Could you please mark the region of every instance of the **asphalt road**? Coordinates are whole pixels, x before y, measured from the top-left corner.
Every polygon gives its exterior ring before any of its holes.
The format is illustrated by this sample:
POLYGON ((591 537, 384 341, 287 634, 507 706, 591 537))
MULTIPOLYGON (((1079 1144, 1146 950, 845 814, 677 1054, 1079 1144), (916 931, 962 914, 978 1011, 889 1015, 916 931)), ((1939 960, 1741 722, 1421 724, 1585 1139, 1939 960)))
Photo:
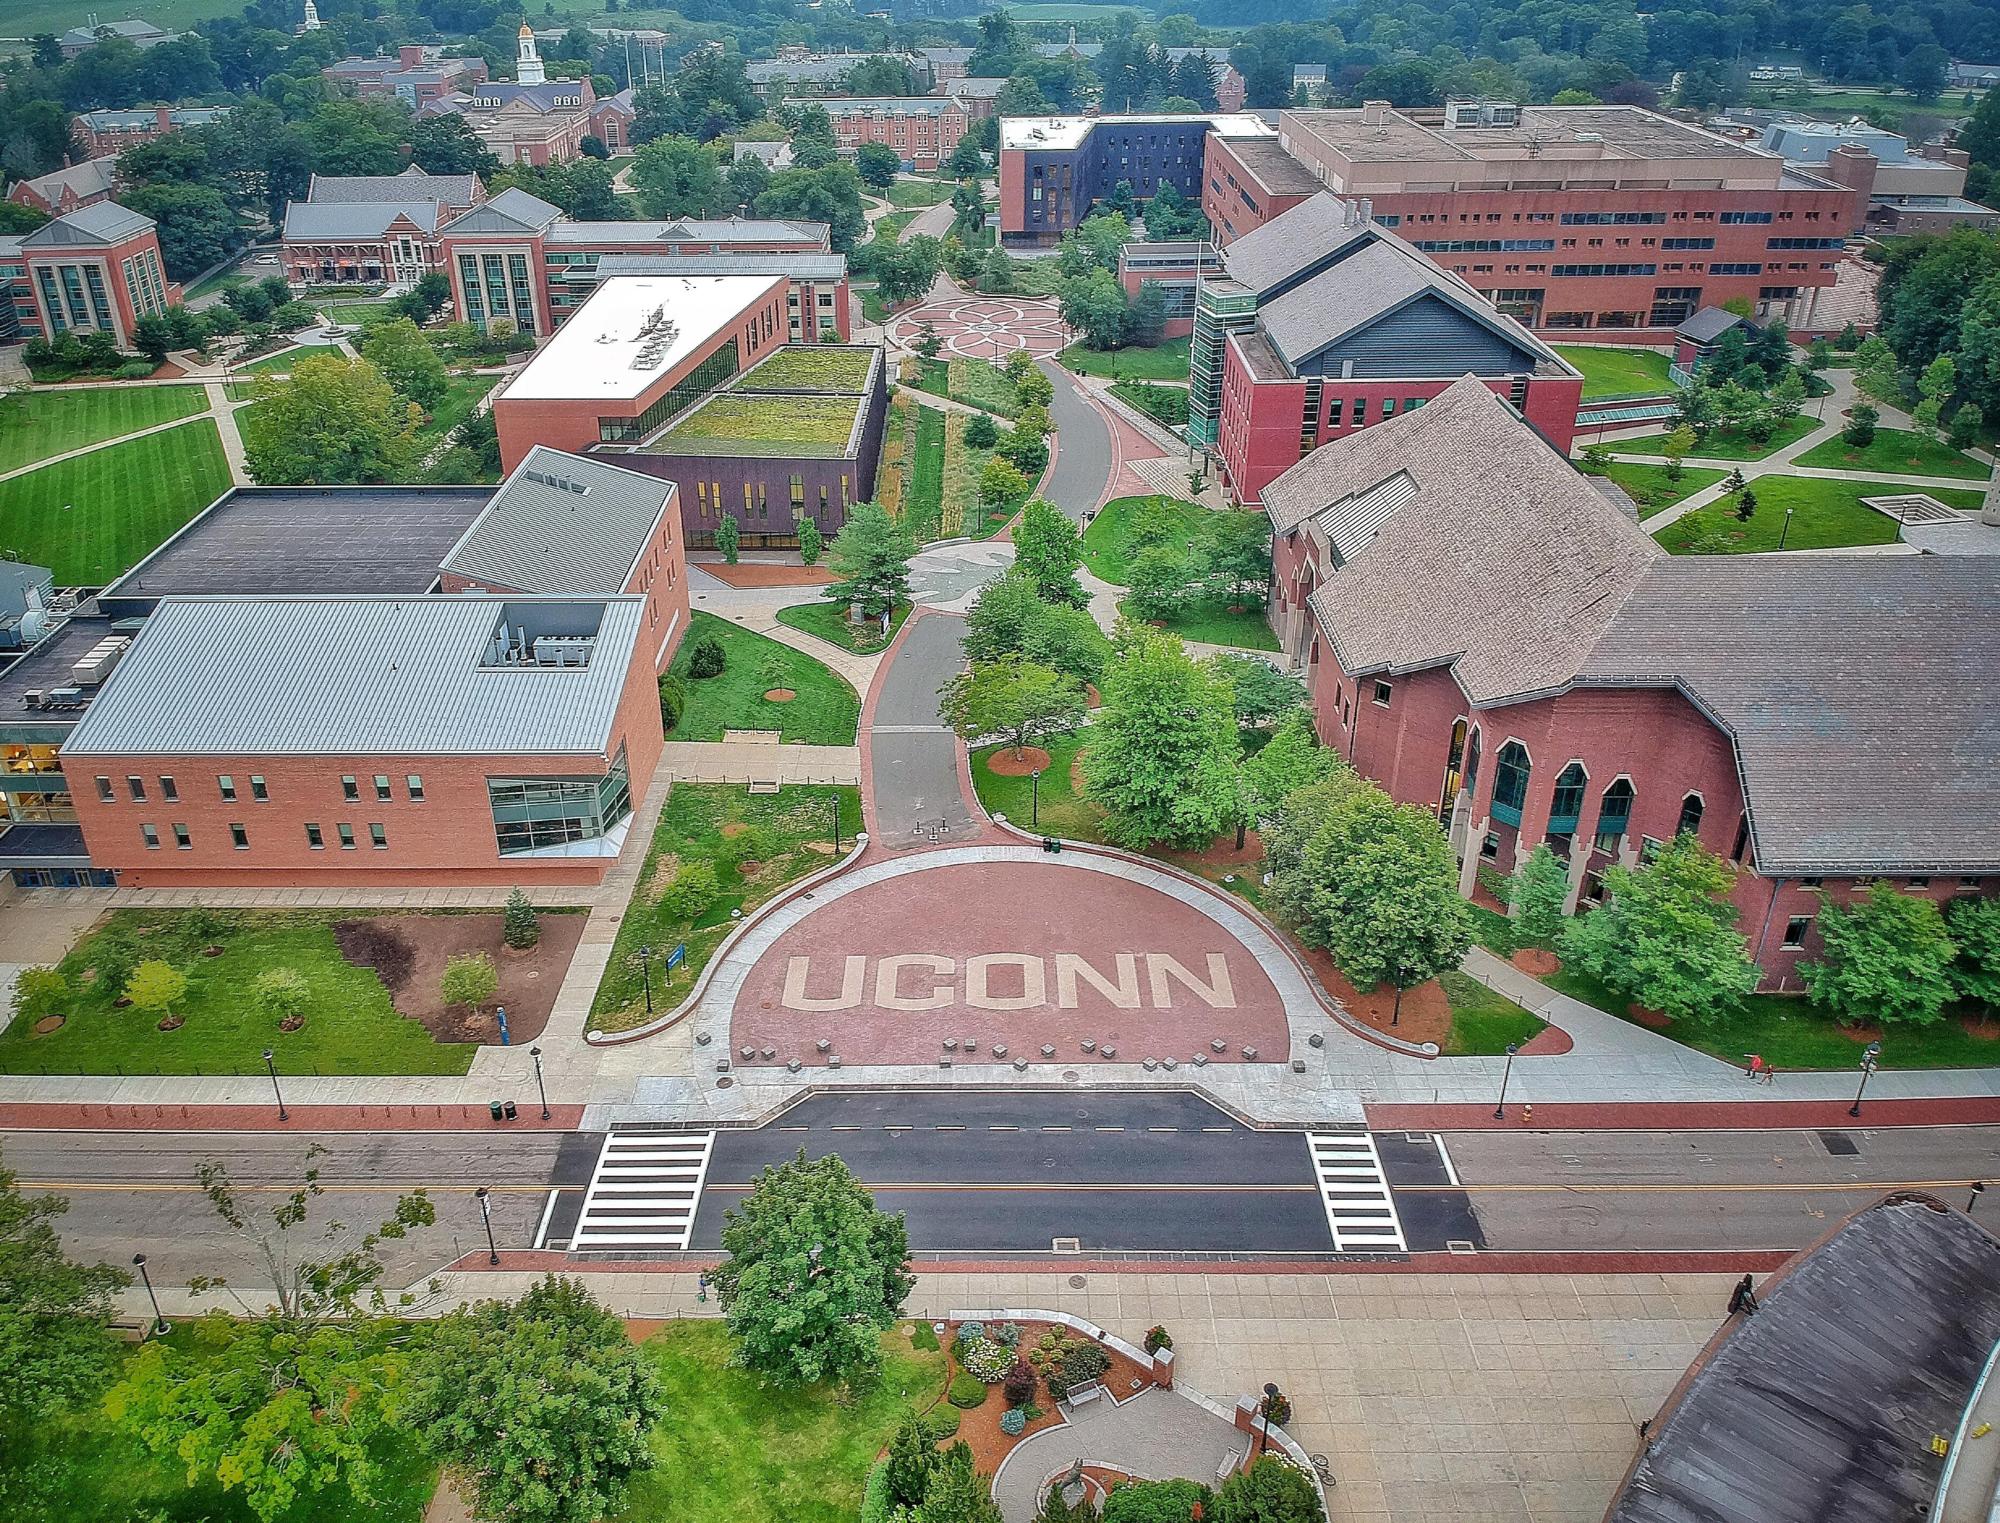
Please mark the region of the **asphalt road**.
POLYGON ((979 830, 960 792, 956 739, 939 718, 938 688, 961 668, 964 620, 956 615, 926 612, 909 628, 883 676, 870 730, 874 793, 873 829, 881 843, 893 849, 969 837, 979 830))
POLYGON ((1058 447, 1041 495, 1080 522, 1084 513, 1096 507, 1110 477, 1113 445, 1110 430, 1101 415, 1084 397, 1075 379, 1052 361, 1042 361, 1040 367, 1053 381, 1054 391, 1049 413, 1058 447))

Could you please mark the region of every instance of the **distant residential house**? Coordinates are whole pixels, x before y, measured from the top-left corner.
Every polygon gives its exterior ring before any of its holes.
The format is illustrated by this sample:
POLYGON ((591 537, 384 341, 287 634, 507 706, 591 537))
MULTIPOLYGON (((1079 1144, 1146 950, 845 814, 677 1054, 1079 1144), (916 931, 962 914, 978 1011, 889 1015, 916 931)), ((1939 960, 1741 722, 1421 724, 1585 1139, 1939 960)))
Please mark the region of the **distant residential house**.
POLYGON ((768 96, 775 85, 792 94, 821 96, 837 93, 849 72, 857 65, 877 58, 888 59, 922 72, 928 67, 920 56, 907 53, 851 53, 815 54, 803 48, 784 47, 775 58, 749 61, 744 69, 754 91, 761 96, 768 96))
POLYGON ((211 124, 229 115, 229 107, 174 107, 162 106, 124 110, 99 110, 80 113, 73 122, 73 140, 87 159, 111 157, 184 128, 211 124))
POLYGON ((839 148, 850 153, 866 142, 890 146, 907 169, 935 170, 970 127, 970 117, 955 97, 826 97, 822 102, 830 116, 839 148))
POLYGON ((767 141, 740 141, 734 143, 732 151, 732 163, 752 158, 759 159, 773 172, 791 167, 793 162, 793 151, 789 140, 767 141))
POLYGON ((1323 105, 1327 103, 1330 93, 1327 64, 1294 64, 1292 76, 1292 88, 1295 98, 1302 96, 1307 105, 1323 105))
POLYGON ((73 59, 109 36, 132 43, 139 50, 147 50, 184 34, 168 31, 142 19, 133 18, 71 28, 60 35, 58 42, 64 59, 73 59))
POLYGON ((115 159, 93 159, 31 179, 17 181, 9 190, 7 200, 55 215, 108 201, 115 190, 115 159))
POLYGON ((633 88, 629 87, 614 94, 598 98, 590 110, 590 133, 598 138, 612 154, 621 153, 631 146, 631 127, 636 115, 633 88))
POLYGON ((917 55, 927 68, 934 85, 941 85, 949 81, 966 77, 970 58, 975 50, 969 47, 928 47, 916 49, 917 55))
POLYGON ((959 77, 942 81, 932 93, 955 100, 970 119, 977 120, 997 115, 997 98, 1008 83, 1008 79, 992 77, 959 77))
POLYGON ((2000 63, 1988 64, 1953 62, 1948 69, 1948 83, 1952 88, 1983 89, 2000 86, 2000 63))

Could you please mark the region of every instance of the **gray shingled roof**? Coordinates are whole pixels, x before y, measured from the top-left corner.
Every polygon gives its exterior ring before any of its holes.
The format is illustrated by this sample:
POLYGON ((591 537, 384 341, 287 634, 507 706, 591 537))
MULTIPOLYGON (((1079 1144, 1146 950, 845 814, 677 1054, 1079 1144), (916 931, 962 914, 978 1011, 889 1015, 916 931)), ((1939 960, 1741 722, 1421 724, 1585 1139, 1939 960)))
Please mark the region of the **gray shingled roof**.
POLYGON ((689 218, 630 222, 557 222, 548 229, 547 240, 552 245, 612 243, 631 244, 647 241, 682 242, 787 242, 824 237, 826 224, 801 221, 733 217, 712 219, 689 218))
MULTIPOLYGON (((603 599, 595 649, 588 666, 563 668, 485 664, 502 612, 534 616, 538 599, 457 595, 408 597, 170 598, 161 603, 65 745, 68 754, 112 756, 189 755, 602 755, 606 749, 643 619, 643 598, 603 599)), ((559 617, 580 605, 553 601, 544 617, 559 617)))
POLYGON ((1746 323, 1741 316, 1718 307, 1703 307, 1675 328, 1676 335, 1698 343, 1711 343, 1730 330, 1746 323))
POLYGON ((1992 759, 2000 753, 2000 691, 1993 662, 2000 647, 2000 561, 1987 557, 1763 556, 1664 557, 1651 565, 1577 671, 1580 684, 1677 685, 1732 735, 1750 807, 1757 865, 1764 873, 1911 870, 1984 872, 2000 864, 2000 795, 1992 783, 1992 759))
POLYGON ((1664 553, 1635 525, 1616 514, 1589 482, 1482 382, 1467 376, 1418 410, 1331 442, 1291 468, 1266 490, 1267 507, 1275 494, 1290 528, 1302 520, 1301 505, 1339 517, 1349 502, 1401 470, 1417 488, 1355 556, 1316 591, 1310 605, 1347 671, 1409 670, 1450 663, 1469 698, 1485 705, 1565 685, 1649 564, 1664 553))
POLYGON ((571 266, 571 280, 600 281, 620 276, 666 275, 786 275, 801 281, 831 281, 843 278, 847 272, 846 255, 836 253, 774 250, 759 252, 677 254, 620 252, 603 254, 589 273, 571 266))
POLYGON ((154 227, 153 220, 114 201, 101 201, 58 215, 42 226, 22 236, 23 247, 98 246, 117 243, 154 227))
POLYGON ((1932 1505, 1944 1462, 1929 1451, 1933 1433, 1951 1435, 2000 1330, 2000 1242, 1970 1219, 1928 1197, 1905 1194, 1863 1210, 1765 1284, 1757 1313, 1732 1319, 1711 1342, 1669 1405, 1606 1518, 1608 1523, 1910 1523, 1932 1505))
POLYGON ((442 569, 489 587, 537 594, 600 596, 623 592, 634 566, 650 547, 661 515, 670 509, 675 488, 673 482, 537 445, 502 485, 487 508, 443 559, 442 569))
POLYGON ((428 198, 452 206, 468 206, 477 196, 477 177, 471 174, 429 175, 412 167, 395 176, 327 176, 315 174, 310 181, 307 201, 317 204, 386 202, 404 202, 428 198))
POLYGON ((81 200, 112 191, 115 187, 116 157, 87 160, 25 181, 25 185, 51 204, 55 204, 65 188, 72 192, 81 200))
POLYGON ((544 230, 563 215, 559 208, 517 187, 508 187, 490 199, 459 215, 447 225, 455 233, 511 232, 544 230))
POLYGON ((1352 243, 1370 236, 1371 223, 1359 218, 1354 204, 1323 191, 1229 244, 1223 251, 1223 260, 1229 276, 1260 295, 1298 274, 1302 269, 1352 243))
POLYGON ((406 216, 419 230, 429 233, 436 229, 440 204, 433 200, 402 202, 317 203, 293 201, 288 205, 283 228, 284 240, 366 239, 380 237, 401 216, 406 216))

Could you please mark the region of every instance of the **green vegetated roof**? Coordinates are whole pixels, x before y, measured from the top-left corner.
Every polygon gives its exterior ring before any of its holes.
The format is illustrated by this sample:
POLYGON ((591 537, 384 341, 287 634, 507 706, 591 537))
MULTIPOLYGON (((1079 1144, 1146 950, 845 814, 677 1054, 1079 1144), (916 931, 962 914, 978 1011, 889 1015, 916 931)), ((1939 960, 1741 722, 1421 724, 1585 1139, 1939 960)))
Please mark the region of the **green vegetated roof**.
POLYGON ((869 349, 826 346, 784 346, 748 371, 730 389, 741 392, 772 392, 801 391, 858 394, 866 388, 872 356, 869 349))
POLYGON ((710 454, 835 456, 845 453, 865 399, 859 396, 765 395, 728 392, 711 397, 663 434, 653 447, 667 452, 710 454))

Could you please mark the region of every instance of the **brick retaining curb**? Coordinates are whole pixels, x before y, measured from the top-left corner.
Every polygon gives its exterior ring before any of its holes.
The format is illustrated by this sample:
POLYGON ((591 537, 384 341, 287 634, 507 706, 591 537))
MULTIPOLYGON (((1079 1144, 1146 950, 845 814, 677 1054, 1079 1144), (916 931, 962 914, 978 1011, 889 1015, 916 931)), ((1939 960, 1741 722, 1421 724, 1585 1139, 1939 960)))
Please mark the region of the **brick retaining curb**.
POLYGON ((539 1102, 514 1099, 518 1109, 517 1120, 494 1122, 485 1106, 404 1104, 290 1105, 288 1120, 280 1121, 274 1103, 259 1105, 190 1104, 28 1103, 0 1106, 0 1130, 152 1130, 328 1132, 471 1131, 523 1130, 565 1132, 578 1129, 585 1108, 579 1104, 550 1105, 551 1120, 541 1121, 539 1102))
POLYGON ((1486 1104, 1367 1104, 1365 1108, 1370 1130, 1478 1131, 1659 1130, 1870 1129, 1923 1126, 2000 1124, 2000 1097, 1865 1100, 1859 1118, 1849 1115, 1851 1100, 1552 1103, 1537 1106, 1510 1099, 1505 1118, 1498 1120, 1486 1104))

